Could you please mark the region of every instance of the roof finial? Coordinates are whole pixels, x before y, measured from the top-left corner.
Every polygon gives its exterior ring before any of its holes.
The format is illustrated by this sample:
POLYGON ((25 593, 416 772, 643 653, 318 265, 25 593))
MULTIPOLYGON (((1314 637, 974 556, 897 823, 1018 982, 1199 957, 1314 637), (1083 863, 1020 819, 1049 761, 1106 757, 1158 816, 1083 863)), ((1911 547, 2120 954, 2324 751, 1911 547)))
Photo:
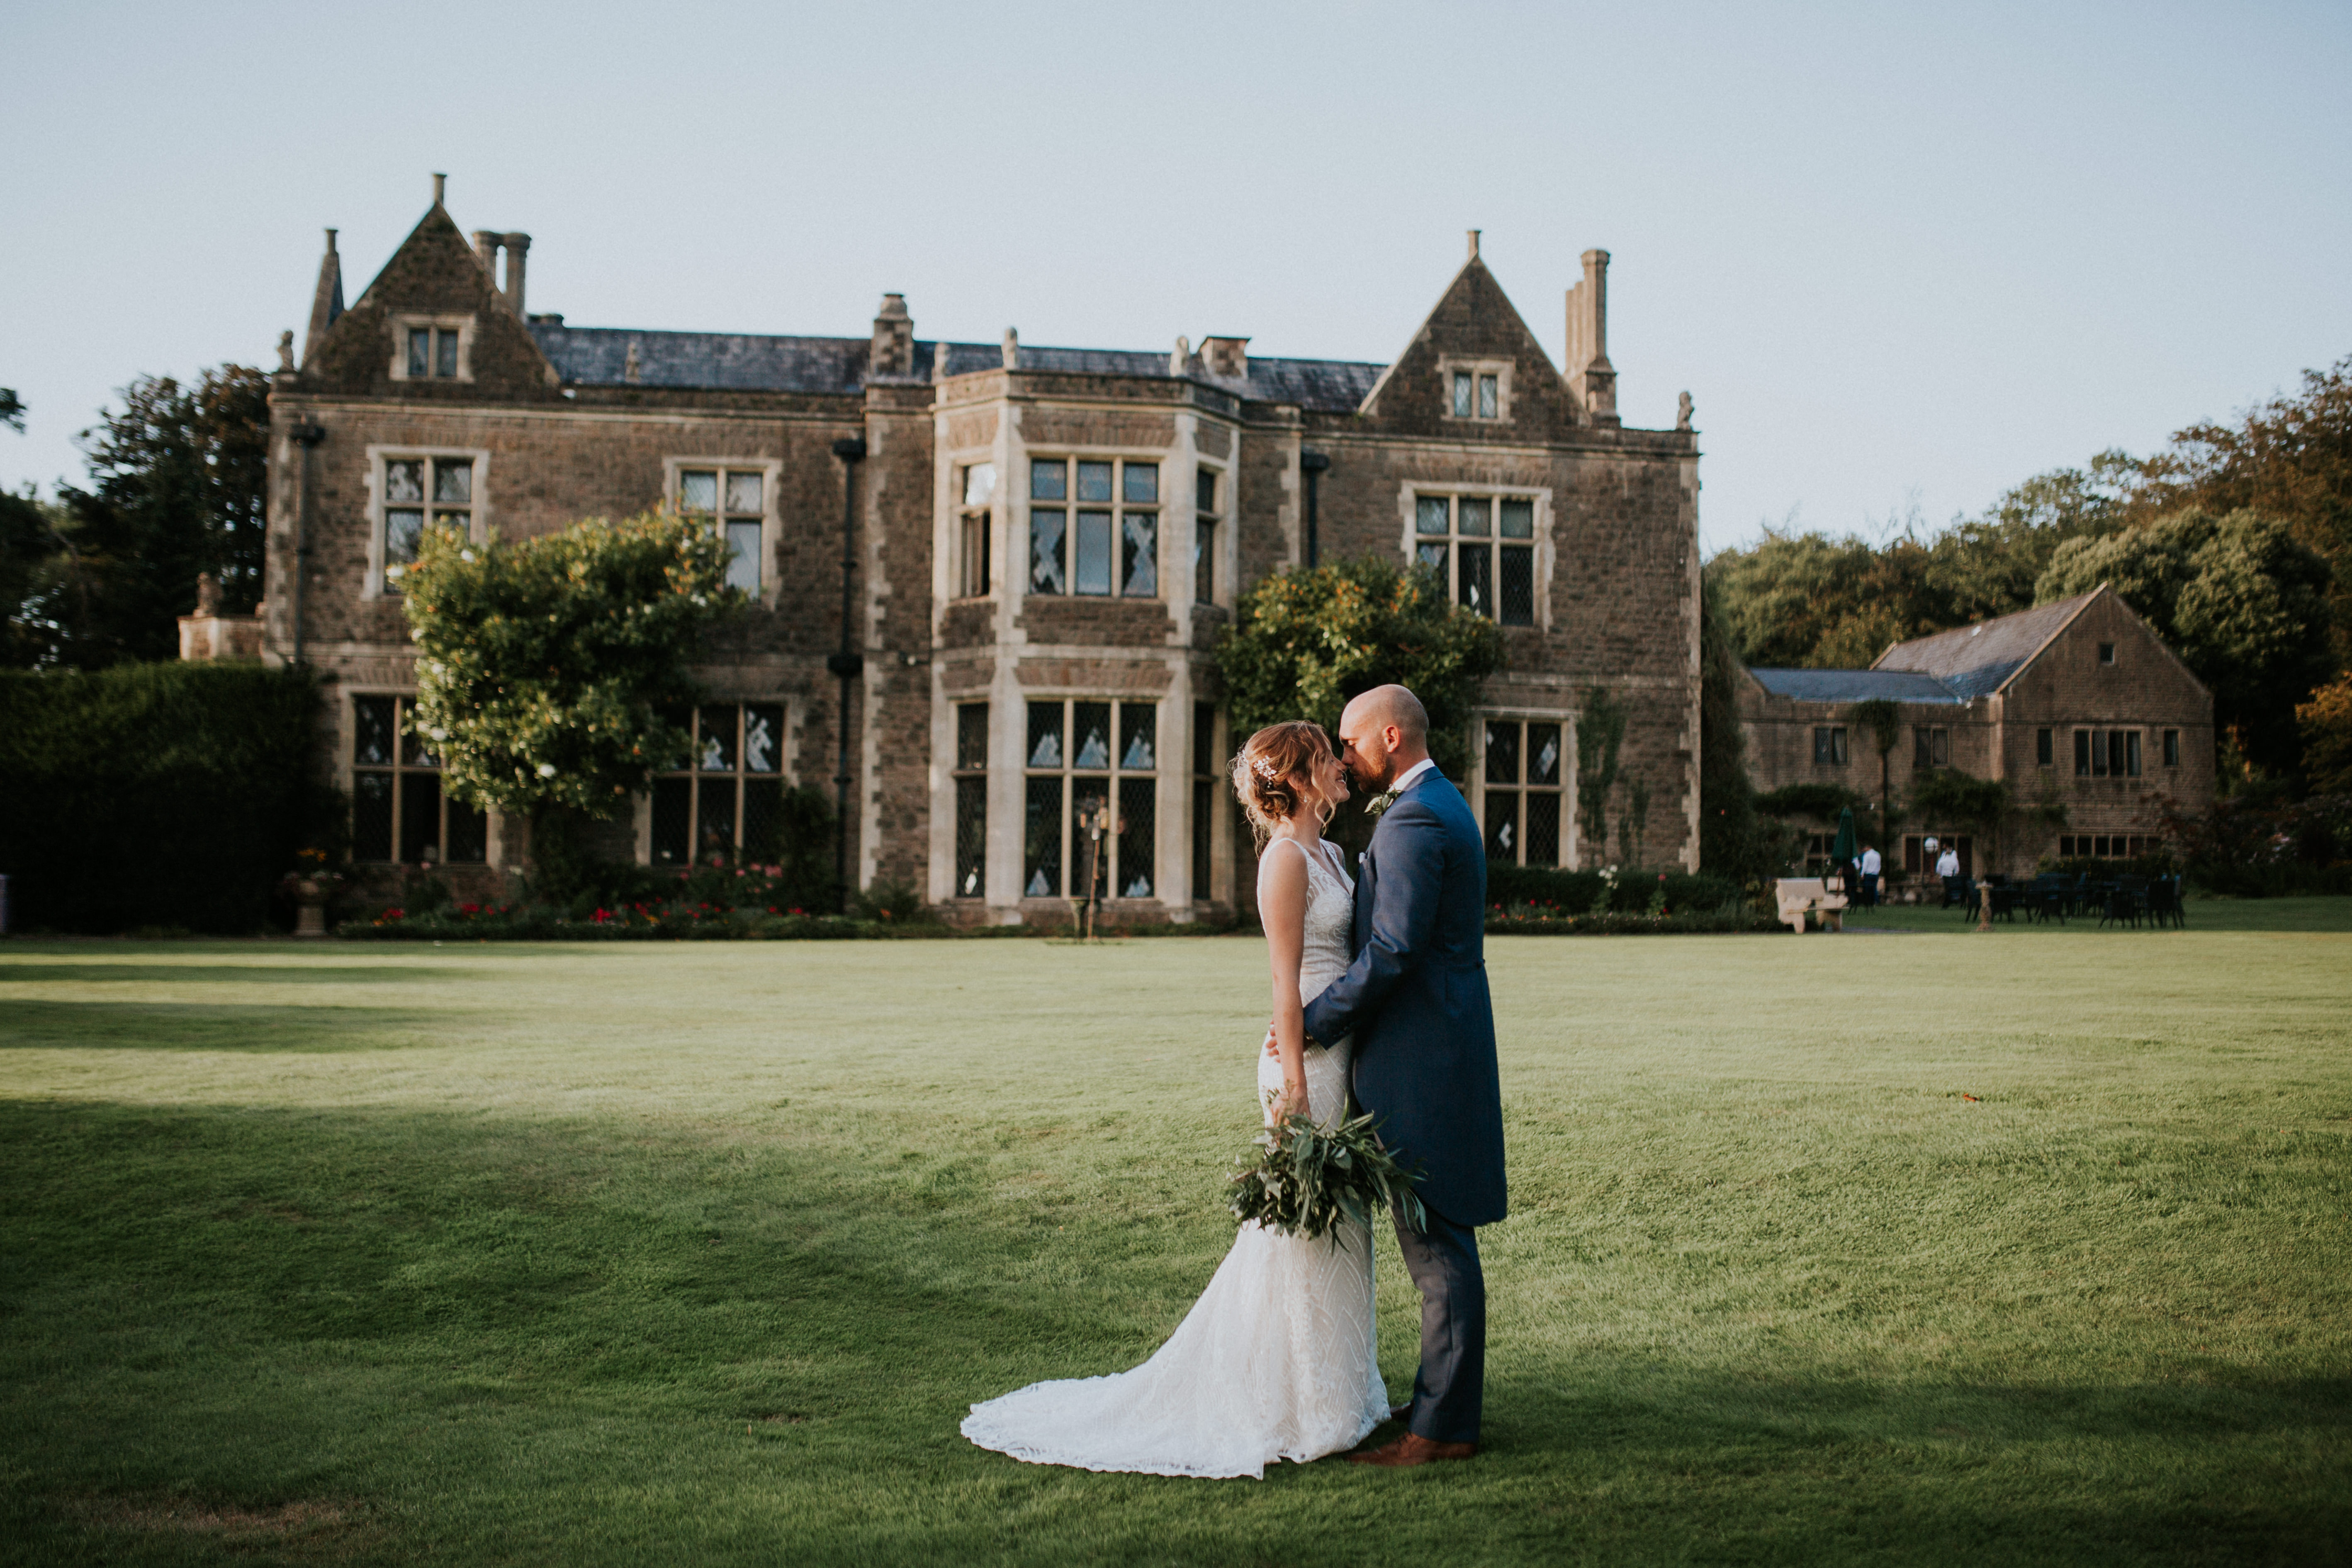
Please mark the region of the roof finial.
POLYGON ((1482 230, 1475 228, 1466 230, 1468 259, 1475 260, 1479 258, 1482 230))
POLYGON ((1016 371, 1019 367, 1019 342, 1016 329, 1009 326, 1005 329, 1002 343, 1002 369, 1016 371))
POLYGON ((434 187, 434 206, 437 208, 444 205, 446 176, 446 173, 436 173, 432 174, 434 187))

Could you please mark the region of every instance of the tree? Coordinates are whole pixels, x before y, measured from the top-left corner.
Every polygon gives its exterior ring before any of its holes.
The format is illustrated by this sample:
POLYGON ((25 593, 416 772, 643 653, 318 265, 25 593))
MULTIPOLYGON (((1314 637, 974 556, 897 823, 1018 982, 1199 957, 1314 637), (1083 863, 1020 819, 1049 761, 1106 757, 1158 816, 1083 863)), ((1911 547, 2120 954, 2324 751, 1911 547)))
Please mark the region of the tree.
POLYGON ((2326 605, 2331 576, 2325 559, 2297 541, 2284 522, 2246 509, 2218 517, 2191 507, 2102 539, 2075 541, 2059 549, 2036 589, 2042 602, 2071 596, 2105 582, 2156 629, 2214 692, 2217 720, 2252 763, 2276 775, 2294 772, 2301 753, 2294 709, 2337 669, 2326 605))
POLYGON ((22 434, 26 427, 26 409, 14 388, 0 387, 0 423, 22 434))
POLYGON ((1786 834, 1780 827, 1760 821, 1755 808, 1755 793, 1744 762, 1744 744, 1737 707, 1739 687, 1748 679, 1719 610, 1721 591, 1711 577, 1702 577, 1700 814, 1699 822, 1700 868, 1744 886, 1775 875, 1784 860, 1786 834))
POLYGON ((2297 707, 2296 715, 2304 743, 2303 759, 2307 782, 2314 791, 2336 795, 2352 795, 2352 676, 2345 676, 2314 692, 2309 701, 2297 707))
POLYGON ((176 654, 175 617, 194 610, 197 574, 210 571, 222 584, 226 609, 248 612, 261 597, 265 563, 268 377, 258 370, 229 363, 206 372, 189 388, 168 377, 142 377, 121 389, 122 407, 102 413, 100 425, 80 434, 94 489, 62 488, 60 497, 68 520, 58 533, 62 589, 56 603, 57 661, 94 668, 124 659, 168 659, 176 654))
POLYGON ((2326 370, 2305 370, 2299 395, 2280 397, 2244 413, 2233 426, 2207 421, 2175 433, 2170 449, 2149 461, 2137 510, 2154 516, 2192 506, 2218 515, 2247 508, 2287 521, 2298 541, 2327 560, 2335 574, 2331 598, 2339 658, 2352 658, 2352 355, 2326 370))
POLYGON ((1881 762, 1881 788, 1878 795, 1878 845, 1883 851, 1895 821, 1898 819, 1891 797, 1890 756, 1901 735, 1899 705, 1885 699, 1872 699, 1854 704, 1848 714, 1856 726, 1869 731, 1881 762))
POLYGON ((471 805, 539 820, 551 811, 610 818, 649 784, 651 772, 686 753, 689 738, 663 713, 693 702, 698 693, 688 668, 702 634, 740 605, 741 595, 725 586, 727 547, 707 523, 659 511, 614 523, 592 518, 551 536, 475 545, 456 530, 429 530, 400 587, 418 656, 416 729, 441 760, 443 789, 471 805))
POLYGON ((1459 779, 1468 760, 1465 741, 1481 682, 1503 666, 1503 637, 1493 621, 1449 601, 1442 580, 1425 566, 1406 567, 1375 557, 1268 575, 1242 600, 1235 623, 1219 641, 1217 657, 1237 738, 1281 720, 1306 719, 1335 731, 1347 700, 1379 684, 1399 683, 1411 689, 1430 715, 1429 748, 1440 769, 1459 779))

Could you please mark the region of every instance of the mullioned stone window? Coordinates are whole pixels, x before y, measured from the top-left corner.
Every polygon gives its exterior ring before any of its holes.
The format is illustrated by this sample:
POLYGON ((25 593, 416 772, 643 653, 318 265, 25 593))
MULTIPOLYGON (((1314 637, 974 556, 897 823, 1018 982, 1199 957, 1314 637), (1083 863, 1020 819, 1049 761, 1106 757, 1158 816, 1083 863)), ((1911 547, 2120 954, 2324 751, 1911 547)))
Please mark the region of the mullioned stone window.
POLYGON ((707 704, 667 717, 693 738, 686 766, 655 778, 652 800, 650 859, 660 866, 758 864, 780 859, 786 709, 779 703, 707 704))
POLYGON ((470 539, 481 538, 482 484, 488 459, 485 452, 371 447, 375 512, 371 542, 368 593, 397 594, 404 573, 415 563, 426 527, 451 529, 470 539))
POLYGON ((679 511, 706 520, 722 531, 729 548, 727 585, 756 596, 763 591, 765 575, 765 544, 770 479, 765 467, 732 466, 690 467, 675 465, 674 500, 679 511))
POLYGON ((1454 601, 1509 626, 1531 626, 1535 624, 1534 502, 1531 498, 1468 494, 1421 494, 1414 499, 1415 560, 1437 572, 1454 601))
POLYGON ((1150 702, 1050 699, 1027 703, 1024 796, 1024 897, 1087 897, 1089 874, 1097 890, 1119 899, 1151 898, 1156 885, 1157 704, 1150 702), (1098 850, 1093 827, 1102 822, 1098 850))
POLYGON ((1159 596, 1159 463, 1130 460, 1044 458, 1031 459, 1029 594, 1150 598, 1159 596))
POLYGON ((352 699, 352 856, 360 862, 419 865, 482 863, 487 859, 488 824, 485 813, 443 795, 438 762, 427 738, 414 731, 415 700, 393 694, 367 694, 352 699))
POLYGON ((1562 726, 1559 721, 1491 718, 1486 721, 1482 774, 1485 836, 1488 858, 1510 863, 1550 867, 1559 864, 1560 828, 1564 794, 1562 726))
POLYGON ((986 894, 989 703, 963 703, 956 708, 957 729, 955 763, 955 898, 978 900, 986 894))

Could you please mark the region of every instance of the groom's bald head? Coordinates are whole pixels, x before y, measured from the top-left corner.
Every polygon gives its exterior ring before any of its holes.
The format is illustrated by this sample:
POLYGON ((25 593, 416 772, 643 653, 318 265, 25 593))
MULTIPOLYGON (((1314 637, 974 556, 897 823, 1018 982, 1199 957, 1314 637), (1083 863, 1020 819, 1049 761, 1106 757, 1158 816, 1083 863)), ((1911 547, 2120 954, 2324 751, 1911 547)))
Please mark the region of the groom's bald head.
POLYGON ((1389 684, 1360 693, 1347 705, 1340 721, 1341 760, 1357 784, 1369 791, 1391 787, 1399 773, 1426 758, 1427 713, 1418 699, 1403 685, 1389 684))

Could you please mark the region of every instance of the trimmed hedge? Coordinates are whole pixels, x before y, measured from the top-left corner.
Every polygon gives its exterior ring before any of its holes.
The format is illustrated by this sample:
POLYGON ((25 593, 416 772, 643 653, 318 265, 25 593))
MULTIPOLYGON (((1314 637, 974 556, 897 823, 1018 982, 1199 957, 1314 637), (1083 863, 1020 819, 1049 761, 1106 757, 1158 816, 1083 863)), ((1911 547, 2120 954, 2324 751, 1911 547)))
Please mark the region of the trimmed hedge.
POLYGON ((98 934, 154 925, 219 933, 248 933, 270 922, 273 895, 300 847, 330 845, 344 821, 338 795, 315 773, 319 692, 310 674, 246 664, 131 664, 97 672, 0 672, 0 872, 9 875, 14 927, 98 934))
MULTIPOLYGON (((1487 905, 1519 914, 1556 910, 1559 916, 1583 917, 1592 913, 1608 887, 1601 872, 1590 870, 1570 871, 1489 861, 1487 905)), ((1664 903, 1668 913, 1716 911, 1745 900, 1740 889, 1726 878, 1671 871, 1664 873, 1664 903)), ((1622 870, 1615 889, 1608 894, 1607 911, 1625 915, 1644 915, 1661 884, 1658 871, 1622 870)))

